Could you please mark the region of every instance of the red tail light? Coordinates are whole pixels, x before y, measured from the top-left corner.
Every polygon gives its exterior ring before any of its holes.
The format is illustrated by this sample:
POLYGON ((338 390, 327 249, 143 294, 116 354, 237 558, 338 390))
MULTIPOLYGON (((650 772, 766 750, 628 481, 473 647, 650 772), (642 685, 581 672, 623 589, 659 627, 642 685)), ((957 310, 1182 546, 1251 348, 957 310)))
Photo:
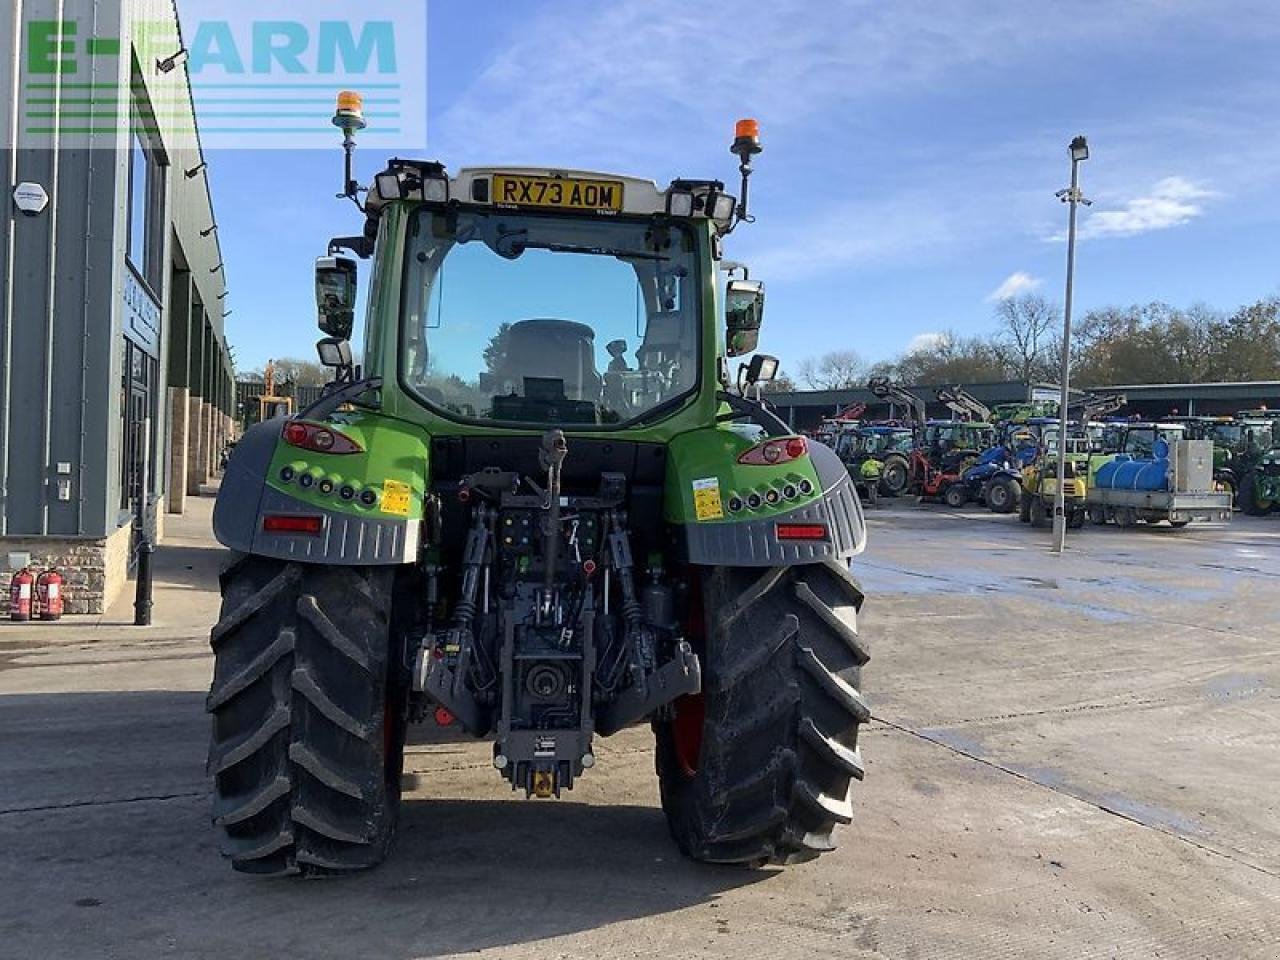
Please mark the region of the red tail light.
POLYGON ((278 533, 312 535, 319 535, 323 528, 323 517, 314 515, 285 515, 269 514, 263 517, 263 532, 278 533))
POLYGON ((744 451, 737 459, 738 464, 751 465, 774 465, 793 461, 808 454, 808 441, 803 437, 795 436, 787 438, 772 439, 744 451))
POLYGON ((363 452, 362 448, 347 436, 326 426, 303 421, 291 420, 285 424, 282 434, 284 441, 293 446, 321 453, 332 454, 351 454, 363 452))
POLYGON ((824 541, 828 539, 828 531, 825 524, 808 524, 798 523, 784 524, 780 523, 775 526, 775 532, 778 540, 801 541, 824 541))

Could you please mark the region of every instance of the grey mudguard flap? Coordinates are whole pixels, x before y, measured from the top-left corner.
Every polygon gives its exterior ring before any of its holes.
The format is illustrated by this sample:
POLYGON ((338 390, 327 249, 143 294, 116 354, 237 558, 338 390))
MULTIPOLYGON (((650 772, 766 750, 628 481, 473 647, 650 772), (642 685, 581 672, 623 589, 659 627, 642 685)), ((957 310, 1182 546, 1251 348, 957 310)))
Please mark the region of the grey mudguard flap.
POLYGON ((276 558, 334 565, 386 565, 414 562, 419 544, 420 522, 383 517, 362 517, 309 504, 268 487, 265 480, 279 439, 282 421, 276 420, 252 426, 237 444, 224 474, 214 512, 214 534, 220 542, 233 550, 276 558), (322 533, 318 536, 264 533, 261 518, 266 513, 320 515, 325 518, 322 533))
POLYGON ((815 442, 808 446, 823 492, 820 498, 794 510, 754 520, 708 522, 682 525, 686 561, 696 564, 764 567, 817 562, 828 559, 846 560, 863 551, 866 541, 866 528, 860 502, 847 468, 829 448, 815 442), (826 541, 778 541, 775 531, 776 525, 788 523, 820 523, 827 526, 829 537, 826 541))
POLYGON ((236 444, 223 475, 214 511, 213 526, 216 538, 228 548, 246 553, 252 552, 253 538, 259 524, 259 508, 262 495, 266 489, 266 476, 280 436, 283 420, 271 420, 251 426, 236 444))

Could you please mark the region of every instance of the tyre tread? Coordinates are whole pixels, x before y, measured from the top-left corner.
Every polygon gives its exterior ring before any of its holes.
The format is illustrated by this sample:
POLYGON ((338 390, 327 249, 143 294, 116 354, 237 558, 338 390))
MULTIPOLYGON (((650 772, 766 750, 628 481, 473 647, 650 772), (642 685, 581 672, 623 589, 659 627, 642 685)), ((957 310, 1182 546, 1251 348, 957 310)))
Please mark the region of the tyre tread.
POLYGON ((767 571, 722 568, 705 574, 708 633, 704 669, 707 720, 703 732, 702 764, 693 778, 679 769, 666 725, 658 724, 658 765, 664 809, 676 843, 693 859, 753 866, 804 862, 834 848, 834 827, 852 821, 849 783, 866 775, 857 745, 858 729, 871 715, 856 683, 869 654, 856 631, 856 615, 863 597, 847 570, 837 564, 815 564, 767 571))
POLYGON ((317 874, 368 868, 383 860, 395 829, 400 741, 393 738, 393 756, 384 749, 384 708, 396 666, 390 662, 388 627, 391 570, 320 567, 242 555, 229 564, 221 576, 224 614, 210 636, 216 656, 214 678, 206 703, 215 720, 208 765, 214 780, 213 820, 222 832, 220 848, 236 870, 261 875, 317 874))

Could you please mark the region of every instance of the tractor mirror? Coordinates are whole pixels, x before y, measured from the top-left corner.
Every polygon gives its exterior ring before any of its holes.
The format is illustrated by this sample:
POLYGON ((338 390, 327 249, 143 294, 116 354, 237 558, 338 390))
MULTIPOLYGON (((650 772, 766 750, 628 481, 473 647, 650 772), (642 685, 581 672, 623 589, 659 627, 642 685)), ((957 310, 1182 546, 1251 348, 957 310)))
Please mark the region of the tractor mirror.
POLYGON ((754 352, 757 346, 763 316, 764 296, 764 286, 762 282, 749 280, 731 280, 726 286, 726 344, 728 356, 733 357, 754 352))
POLYGON ((355 261, 345 257, 327 256, 316 259, 315 286, 319 329, 330 337, 345 340, 350 338, 353 327, 357 288, 357 269, 355 261))

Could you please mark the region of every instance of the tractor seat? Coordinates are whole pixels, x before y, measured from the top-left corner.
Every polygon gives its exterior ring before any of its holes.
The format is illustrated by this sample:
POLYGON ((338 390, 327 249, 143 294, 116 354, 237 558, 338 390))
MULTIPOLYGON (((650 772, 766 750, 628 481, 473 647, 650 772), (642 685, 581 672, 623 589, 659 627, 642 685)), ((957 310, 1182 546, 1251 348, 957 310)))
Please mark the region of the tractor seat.
POLYGON ((513 323, 508 332, 501 367, 496 371, 499 382, 513 391, 522 391, 526 379, 545 381, 558 381, 563 384, 564 398, 571 400, 599 401, 603 382, 595 364, 594 331, 586 324, 558 318, 532 318, 513 323))

